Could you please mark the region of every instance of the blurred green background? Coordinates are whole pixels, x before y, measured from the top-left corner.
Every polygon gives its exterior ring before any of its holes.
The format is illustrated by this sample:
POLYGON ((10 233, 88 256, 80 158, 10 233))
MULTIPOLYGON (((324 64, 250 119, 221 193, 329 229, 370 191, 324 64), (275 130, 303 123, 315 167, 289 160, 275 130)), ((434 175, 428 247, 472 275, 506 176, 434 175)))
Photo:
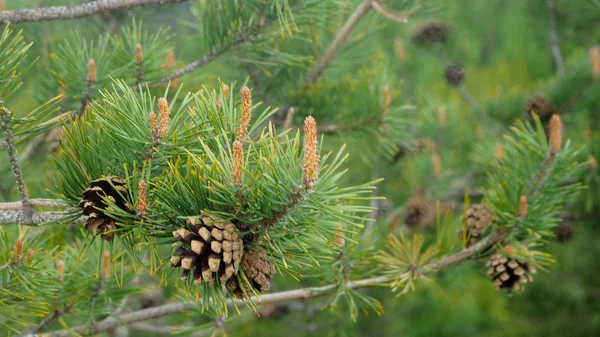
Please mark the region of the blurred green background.
MULTIPOLYGON (((442 1, 423 1, 432 9, 421 13, 403 25, 372 15, 353 33, 351 46, 342 51, 327 76, 334 79, 338 72, 353 76, 352 67, 377 68, 388 80, 395 93, 394 104, 409 104, 416 107, 411 122, 419 135, 442 143, 438 150, 442 158, 442 166, 457 175, 469 171, 475 143, 494 142, 494 134, 475 135, 482 118, 443 77, 443 66, 435 52, 418 47, 410 42, 410 36, 421 23, 434 20, 447 23, 450 27, 451 40, 444 49, 445 57, 462 65, 466 74, 465 86, 480 103, 510 100, 541 90, 557 72, 550 50, 550 17, 547 0, 462 0, 449 3, 442 1), (448 110, 449 129, 444 135, 435 125, 440 104, 448 110)), ((573 239, 566 243, 552 242, 547 249, 558 261, 546 271, 540 272, 524 292, 510 297, 496 290, 486 276, 481 262, 469 262, 449 268, 437 274, 434 282, 420 284, 415 292, 396 297, 386 288, 365 290, 383 303, 385 313, 361 314, 354 323, 343 308, 322 308, 325 299, 301 301, 264 309, 260 318, 251 315, 232 319, 228 334, 234 336, 501 336, 600 336, 600 273, 598 261, 600 250, 597 186, 595 178, 587 181, 590 187, 569 209, 587 215, 576 220, 573 239)), ((40 103, 33 98, 40 94, 39 84, 47 76, 45 58, 51 58, 56 45, 76 29, 83 38, 94 38, 114 25, 129 24, 133 15, 151 31, 168 25, 174 35, 176 58, 185 63, 196 59, 205 52, 193 42, 198 38, 186 24, 189 14, 185 8, 138 9, 73 21, 20 24, 27 40, 34 42, 32 57, 41 57, 25 77, 25 86, 7 104, 18 114, 24 114, 40 103)), ((593 0, 553 0, 562 55, 566 61, 600 43, 600 2, 593 0)), ((380 185, 380 195, 387 197, 389 207, 400 207, 429 179, 415 163, 426 159, 410 156, 402 162, 378 160, 376 175, 386 178, 380 185)), ((587 143, 589 154, 600 157, 600 142, 598 134, 600 93, 595 93, 595 99, 563 115, 568 137, 577 143, 587 143)), ((248 75, 244 64, 234 57, 225 57, 182 79, 188 89, 199 89, 202 84, 215 88, 219 77, 225 82, 244 82, 248 75)), ((328 137, 325 144, 332 147, 347 142, 353 159, 348 181, 365 181, 372 175, 370 159, 362 156, 371 150, 357 136, 351 134, 328 137)), ((54 172, 45 152, 23 164, 30 194, 39 197, 50 197, 54 172)), ((6 9, 66 4, 70 1, 17 1, 5 0, 6 9)), ((18 197, 12 179, 0 180, 0 201, 13 201, 18 197)), ((521 110, 503 112, 495 117, 507 126, 523 115, 521 110)), ((295 281, 282 279, 274 288, 285 289, 298 286, 295 281)), ((162 334, 131 329, 131 336, 158 336, 162 334)), ((460 208, 456 208, 451 230, 460 228, 460 208)), ((284 93, 275 93, 274 106, 283 104, 284 93)), ((0 177, 10 177, 7 165, 0 165, 0 177)), ((481 184, 485 182, 485 174, 480 174, 474 180, 481 184)), ((377 226, 389 226, 382 216, 377 226)), ((395 1, 385 1, 386 6, 394 9, 395 1)), ((166 320, 175 325, 178 317, 166 320)), ((319 284, 303 280, 302 285, 319 284)), ((432 231, 424 230, 426 236, 433 236, 432 231)))

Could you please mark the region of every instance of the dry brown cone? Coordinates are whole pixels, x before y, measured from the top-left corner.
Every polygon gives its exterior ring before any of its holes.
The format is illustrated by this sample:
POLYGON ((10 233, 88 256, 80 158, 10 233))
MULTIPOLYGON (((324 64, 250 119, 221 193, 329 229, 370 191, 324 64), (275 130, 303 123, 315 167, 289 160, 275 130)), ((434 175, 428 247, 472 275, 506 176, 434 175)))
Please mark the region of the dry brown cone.
POLYGON ((407 227, 411 229, 419 227, 424 227, 433 225, 435 218, 435 206, 430 202, 420 195, 416 195, 410 199, 407 203, 405 207, 405 216, 404 221, 407 227))
MULTIPOLYGON (((524 291, 524 284, 533 281, 533 276, 536 272, 535 268, 526 262, 508 257, 497 252, 490 256, 486 264, 488 277, 490 275, 497 289, 508 289, 510 295, 513 290, 520 291, 524 291)), ((511 249, 511 246, 507 246, 506 249, 511 249)))
POLYGON ((412 40, 414 43, 421 44, 440 42, 444 42, 446 41, 449 29, 447 25, 443 23, 437 22, 431 22, 420 26, 412 36, 412 40))
POLYGON ((456 64, 454 64, 446 67, 444 74, 445 78, 449 85, 458 86, 464 81, 465 75, 463 69, 460 65, 456 64))
POLYGON ((102 210, 107 209, 108 205, 104 202, 103 198, 107 198, 123 210, 133 215, 134 211, 124 198, 128 195, 124 179, 116 176, 109 176, 95 180, 90 183, 90 187, 83 192, 81 201, 78 206, 83 209, 83 215, 89 216, 85 223, 85 229, 90 230, 96 229, 96 235, 100 234, 102 239, 111 241, 114 237, 113 231, 117 229, 115 220, 106 215, 102 210))
POLYGON ((525 106, 525 112, 528 114, 534 111, 540 118, 543 122, 557 112, 556 111, 552 104, 545 96, 541 95, 537 95, 530 97, 525 106))
POLYGON ((572 221, 568 219, 563 219, 557 226, 555 229, 555 234, 558 241, 562 243, 566 243, 566 242, 570 241, 574 233, 574 225, 572 221))
POLYGON ((466 230, 466 247, 470 247, 476 243, 480 240, 483 233, 485 232, 492 221, 492 216, 490 212, 487 207, 481 204, 476 204, 470 206, 467 210, 464 220, 465 224, 464 230, 466 230))
POLYGON ((243 249, 243 243, 238 234, 237 228, 230 222, 209 214, 203 213, 202 218, 192 217, 187 218, 187 228, 182 228, 173 232, 173 236, 179 241, 174 244, 175 252, 170 261, 170 266, 182 268, 181 280, 187 280, 191 272, 196 286, 204 282, 214 286, 216 277, 223 284, 236 274, 242 259, 243 249))
POLYGON ((266 253, 258 251, 246 251, 242 257, 241 270, 243 271, 247 281, 243 279, 242 275, 230 279, 227 283, 227 287, 236 298, 246 298, 252 296, 253 291, 264 292, 270 289, 270 281, 275 273, 275 266, 270 261, 266 253))

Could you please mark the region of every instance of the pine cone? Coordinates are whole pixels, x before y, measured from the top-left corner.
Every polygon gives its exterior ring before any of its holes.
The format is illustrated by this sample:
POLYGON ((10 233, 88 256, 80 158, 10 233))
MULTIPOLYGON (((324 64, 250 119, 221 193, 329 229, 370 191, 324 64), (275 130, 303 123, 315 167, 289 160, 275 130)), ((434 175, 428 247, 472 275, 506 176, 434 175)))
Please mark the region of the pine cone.
POLYGON ((434 223, 435 217, 435 210, 433 205, 427 200, 421 196, 417 195, 412 198, 407 202, 406 206, 406 210, 404 222, 408 228, 413 228, 425 226, 430 226, 434 223))
POLYGON ((467 238, 466 246, 469 247, 473 245, 479 241, 481 236, 486 230, 492 221, 492 216, 488 209, 484 205, 480 204, 472 205, 468 208, 464 221, 465 221, 466 238, 467 238))
POLYGON ((243 241, 238 235, 238 230, 232 223, 208 214, 203 214, 201 219, 192 216, 187 219, 188 227, 192 232, 185 228, 174 231, 173 236, 179 241, 174 244, 176 248, 175 255, 170 258, 171 266, 176 267, 180 266, 183 270, 181 279, 186 281, 193 268, 194 283, 199 286, 203 281, 211 285, 215 285, 215 275, 223 285, 228 280, 237 273, 243 254, 243 241))
POLYGON ((459 86, 463 81, 465 77, 465 75, 463 69, 460 65, 456 64, 454 64, 446 67, 444 74, 447 82, 451 85, 455 86, 459 86))
POLYGON ((519 291, 525 290, 523 284, 533 281, 533 276, 530 274, 535 274, 536 272, 535 268, 525 262, 510 258, 499 253, 495 253, 490 256, 486 265, 488 268, 487 274, 491 276, 497 289, 507 289, 511 294, 513 289, 519 291))
POLYGON ((571 240, 572 237, 574 232, 574 226, 573 222, 567 219, 563 219, 558 225, 555 229, 555 234, 558 241, 562 243, 565 243, 571 240))
POLYGON ((96 229, 96 235, 100 234, 102 239, 107 240, 112 240, 115 234, 111 232, 117 229, 114 219, 106 215, 102 210, 109 206, 104 202, 103 197, 106 197, 119 207, 129 213, 134 213, 133 209, 129 205, 124 198, 127 194, 127 190, 125 185, 125 181, 121 178, 116 176, 108 176, 108 177, 95 180, 90 183, 90 187, 83 192, 82 199, 78 205, 83 209, 83 215, 89 216, 85 224, 85 229, 90 230, 96 229))
POLYGON ((269 290, 270 286, 270 281, 275 273, 275 266, 270 262, 266 253, 258 251, 246 251, 242 258, 241 268, 248 281, 247 282, 241 278, 231 278, 227 283, 228 288, 236 298, 243 298, 251 296, 254 290, 261 292, 269 290))
POLYGON ((418 44, 422 44, 440 42, 445 42, 447 38, 448 30, 449 30, 447 25, 443 23, 437 22, 431 22, 423 25, 419 27, 412 37, 412 41, 418 44))
POLYGON ((526 104, 525 108, 525 112, 528 114, 534 111, 540 118, 543 121, 549 118, 557 112, 551 103, 545 96, 541 95, 536 95, 531 97, 526 104))

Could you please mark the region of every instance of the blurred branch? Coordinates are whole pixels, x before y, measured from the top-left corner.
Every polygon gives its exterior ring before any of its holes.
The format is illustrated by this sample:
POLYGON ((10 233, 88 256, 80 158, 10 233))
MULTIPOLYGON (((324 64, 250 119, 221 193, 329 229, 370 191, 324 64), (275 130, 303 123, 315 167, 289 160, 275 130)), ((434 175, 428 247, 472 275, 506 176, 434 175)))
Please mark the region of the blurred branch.
POLYGON ((219 45, 215 47, 201 58, 187 65, 183 68, 155 82, 157 84, 166 83, 174 79, 181 77, 194 71, 210 63, 217 57, 231 49, 248 41, 249 38, 263 30, 266 26, 272 22, 271 20, 267 20, 260 23, 253 28, 242 33, 231 42, 225 46, 219 45))
POLYGON ((311 71, 306 77, 304 83, 305 86, 309 86, 315 82, 329 65, 351 32, 368 12, 372 7, 374 0, 364 0, 355 10, 350 16, 337 34, 334 39, 328 47, 323 56, 319 60, 311 71))
POLYGON ((396 13, 389 10, 381 6, 381 5, 378 0, 372 2, 372 4, 373 8, 386 18, 396 21, 403 24, 408 22, 408 16, 401 14, 396 13))
MULTIPOLYGON (((172 303, 123 314, 118 317, 107 319, 91 327, 83 326, 74 327, 67 330, 60 330, 47 333, 43 336, 50 337, 69 337, 75 333, 88 336, 112 329, 118 326, 130 324, 165 316, 198 309, 199 305, 195 303, 172 303)), ((303 288, 251 297, 251 300, 262 305, 286 302, 297 300, 315 298, 328 295, 339 287, 339 284, 331 284, 327 286, 303 288)), ((432 262, 422 268, 424 272, 433 272, 464 261, 482 251, 491 247, 504 238, 505 233, 497 232, 470 247, 453 254, 432 262)), ((350 289, 356 289, 383 285, 393 280, 393 276, 380 276, 347 282, 346 286, 350 289)), ((228 298, 227 306, 245 306, 245 300, 228 298)))
POLYGON ((549 24, 550 35, 551 49, 554 59, 557 70, 560 71, 563 69, 563 65, 564 63, 559 44, 559 38, 558 38, 554 0, 546 0, 546 6, 547 6, 550 23, 549 24))
POLYGON ((22 9, 7 11, 0 11, 0 24, 28 22, 34 22, 56 20, 68 20, 92 15, 100 12, 141 6, 155 4, 178 3, 186 2, 188 0, 99 0, 77 5, 57 6, 40 8, 22 9))
POLYGON ((33 210, 26 191, 19 162, 16 155, 16 149, 13 142, 14 141, 11 128, 12 112, 5 108, 2 101, 0 101, 0 120, 2 129, 5 135, 5 140, 10 163, 18 189, 20 196, 23 209, 22 219, 26 221, 31 221, 33 210))
POLYGON ((362 120, 350 122, 346 124, 326 124, 318 126, 318 131, 322 133, 334 133, 338 132, 347 131, 360 128, 367 126, 376 122, 376 116, 374 116, 369 118, 362 120))

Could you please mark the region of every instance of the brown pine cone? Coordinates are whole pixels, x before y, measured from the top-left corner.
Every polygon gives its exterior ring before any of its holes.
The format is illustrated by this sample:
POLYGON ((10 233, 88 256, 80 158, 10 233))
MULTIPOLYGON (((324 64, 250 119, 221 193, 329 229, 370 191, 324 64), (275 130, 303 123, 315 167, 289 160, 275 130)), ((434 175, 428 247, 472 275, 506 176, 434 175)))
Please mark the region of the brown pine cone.
POLYGON ((555 234, 558 241, 562 243, 566 243, 566 242, 570 241, 574 233, 574 225, 572 221, 567 219, 563 219, 557 226, 555 229, 555 234))
POLYGON ((421 44, 440 42, 442 43, 446 41, 449 29, 449 28, 446 24, 438 22, 431 22, 420 26, 412 36, 412 40, 414 43, 421 44))
POLYGON ((108 176, 108 177, 95 180, 90 183, 90 187, 83 192, 81 201, 78 206, 83 209, 83 215, 88 215, 85 225, 85 229, 90 230, 96 229, 96 235, 100 234, 102 239, 111 241, 114 237, 114 231, 118 228, 114 220, 105 214, 102 210, 107 209, 108 205, 102 198, 106 198, 128 213, 134 213, 134 211, 126 201, 127 191, 124 179, 116 176, 108 176))
POLYGON ((246 298, 253 295, 253 290, 260 292, 268 291, 270 287, 270 281, 275 273, 275 266, 270 261, 266 253, 259 251, 246 251, 242 257, 241 270, 243 271, 247 281, 243 279, 242 275, 230 279, 227 283, 227 287, 236 298, 246 298))
POLYGON ((552 104, 545 96, 541 95, 536 95, 531 97, 530 97, 528 101, 525 106, 525 111, 528 115, 529 113, 534 112, 539 116, 542 121, 544 121, 549 118, 556 113, 556 109, 554 108, 552 104))
MULTIPOLYGON (((512 290, 523 291, 524 287, 523 284, 533 281, 533 276, 536 272, 535 268, 531 265, 523 261, 520 261, 500 254, 497 252, 490 256, 486 265, 488 268, 487 274, 491 276, 497 289, 508 289, 509 293, 512 293, 512 290)), ((510 248, 508 246, 504 248, 510 248)))
POLYGON ((407 227, 413 229, 413 228, 431 226, 435 221, 435 208, 433 204, 420 195, 416 195, 409 200, 406 205, 405 210, 405 217, 404 221, 407 227))
POLYGON ((487 207, 481 204, 476 204, 470 206, 467 210, 464 221, 465 225, 464 230, 466 230, 466 247, 470 247, 479 241, 482 234, 485 232, 492 221, 492 216, 487 207))
POLYGON ((459 86, 463 81, 465 77, 465 75, 463 69, 460 65, 456 64, 454 64, 446 67, 444 74, 445 78, 448 83, 449 84, 453 86, 459 86))
POLYGON ((187 217, 188 228, 182 228, 173 232, 173 236, 179 241, 174 243, 175 253, 171 258, 171 266, 183 268, 181 280, 186 280, 193 269, 194 284, 198 285, 205 282, 211 285, 215 285, 215 276, 223 284, 238 272, 243 252, 243 242, 239 237, 237 228, 230 222, 209 214, 203 213, 201 219, 194 217, 187 217))

